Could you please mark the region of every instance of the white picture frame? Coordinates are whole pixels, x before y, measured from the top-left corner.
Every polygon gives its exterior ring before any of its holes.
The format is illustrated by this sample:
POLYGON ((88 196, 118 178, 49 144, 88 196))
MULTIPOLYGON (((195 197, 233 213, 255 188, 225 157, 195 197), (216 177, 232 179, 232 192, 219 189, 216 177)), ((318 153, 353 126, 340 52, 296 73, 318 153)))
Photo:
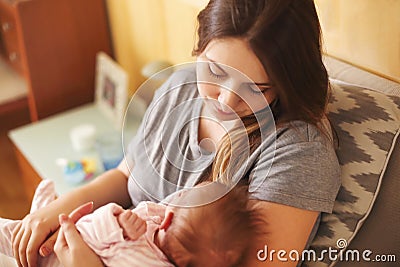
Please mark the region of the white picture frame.
POLYGON ((125 109, 127 104, 128 84, 128 74, 122 67, 104 52, 98 52, 96 58, 96 69, 95 92, 95 102, 106 117, 112 120, 117 130, 121 130, 123 122, 125 109))

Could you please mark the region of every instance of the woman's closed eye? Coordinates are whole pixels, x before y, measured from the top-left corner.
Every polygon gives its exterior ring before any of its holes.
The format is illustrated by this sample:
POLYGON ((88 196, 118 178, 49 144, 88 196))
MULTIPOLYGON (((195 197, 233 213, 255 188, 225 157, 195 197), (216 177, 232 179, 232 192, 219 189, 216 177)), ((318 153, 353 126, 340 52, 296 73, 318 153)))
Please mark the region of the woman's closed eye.
POLYGON ((217 63, 213 62, 209 62, 208 65, 208 69, 211 76, 218 79, 221 79, 227 76, 227 74, 217 63))
POLYGON ((258 95, 264 94, 267 91, 272 88, 271 85, 263 84, 248 84, 248 87, 251 93, 258 95))

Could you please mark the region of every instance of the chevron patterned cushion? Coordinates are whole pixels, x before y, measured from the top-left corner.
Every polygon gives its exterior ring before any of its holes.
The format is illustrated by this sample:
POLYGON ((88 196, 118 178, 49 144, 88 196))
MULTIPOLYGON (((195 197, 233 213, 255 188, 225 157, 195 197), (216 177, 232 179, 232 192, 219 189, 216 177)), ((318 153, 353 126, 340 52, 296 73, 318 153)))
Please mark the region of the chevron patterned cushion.
MULTIPOLYGON (((337 155, 342 168, 342 184, 335 203, 332 214, 322 214, 320 226, 310 248, 319 256, 323 250, 336 249, 344 255, 345 249, 354 237, 370 213, 379 190, 382 178, 395 143, 400 133, 400 98, 360 87, 335 80, 331 80, 333 94, 328 108, 329 112, 328 116, 332 123, 338 139, 337 155)), ((326 253, 324 259, 320 261, 305 261, 302 266, 319 267, 333 266, 340 258, 333 260, 326 253)))

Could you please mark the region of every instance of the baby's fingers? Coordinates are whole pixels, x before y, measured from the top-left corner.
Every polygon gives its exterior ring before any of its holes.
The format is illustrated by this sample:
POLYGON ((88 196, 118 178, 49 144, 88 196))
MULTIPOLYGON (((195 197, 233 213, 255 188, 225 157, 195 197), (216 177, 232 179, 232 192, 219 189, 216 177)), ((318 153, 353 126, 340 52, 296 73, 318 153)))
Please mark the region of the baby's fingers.
POLYGON ((121 218, 121 222, 120 223, 122 228, 123 228, 125 236, 129 237, 129 239, 134 240, 138 239, 138 238, 146 232, 147 225, 146 222, 136 215, 137 214, 132 213, 129 216, 121 218), (129 218, 129 221, 124 219, 129 218))
POLYGON ((144 227, 146 227, 146 222, 138 216, 135 214, 133 215, 134 219, 132 223, 132 228, 138 230, 139 230, 144 227))
POLYGON ((129 210, 126 210, 124 211, 118 216, 120 220, 127 223, 130 222, 128 223, 133 223, 133 222, 135 219, 136 218, 132 215, 134 214, 133 212, 129 210))
POLYGON ((144 222, 136 226, 137 227, 136 229, 137 237, 135 238, 139 238, 141 235, 145 234, 147 228, 147 224, 143 221, 144 222))

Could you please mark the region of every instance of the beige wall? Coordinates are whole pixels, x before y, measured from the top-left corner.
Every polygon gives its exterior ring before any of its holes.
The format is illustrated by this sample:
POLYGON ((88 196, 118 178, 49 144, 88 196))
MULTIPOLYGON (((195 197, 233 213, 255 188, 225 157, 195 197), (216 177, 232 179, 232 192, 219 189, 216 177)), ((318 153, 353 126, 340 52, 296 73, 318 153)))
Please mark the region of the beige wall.
POLYGON ((196 18, 199 11, 206 5, 207 1, 200 0, 107 0, 107 3, 109 11, 110 23, 116 60, 120 63, 122 67, 128 71, 130 78, 130 93, 134 92, 144 79, 140 74, 140 69, 146 64, 154 60, 168 60, 174 64, 181 63, 193 60, 191 53, 195 40, 196 18))
MULTIPOLYGON (((147 63, 153 60, 164 59, 168 60, 175 64, 193 60, 191 53, 194 44, 197 13, 207 4, 208 0, 107 0, 109 11, 111 29, 116 59, 130 73, 130 92, 134 91, 144 80, 140 73, 140 69, 147 63)), ((400 0, 315 0, 320 15, 325 41, 324 45, 328 54, 400 82, 400 0)))
POLYGON ((327 53, 341 59, 396 81, 400 82, 400 0, 315 0, 319 12, 325 40, 325 46, 327 53))

